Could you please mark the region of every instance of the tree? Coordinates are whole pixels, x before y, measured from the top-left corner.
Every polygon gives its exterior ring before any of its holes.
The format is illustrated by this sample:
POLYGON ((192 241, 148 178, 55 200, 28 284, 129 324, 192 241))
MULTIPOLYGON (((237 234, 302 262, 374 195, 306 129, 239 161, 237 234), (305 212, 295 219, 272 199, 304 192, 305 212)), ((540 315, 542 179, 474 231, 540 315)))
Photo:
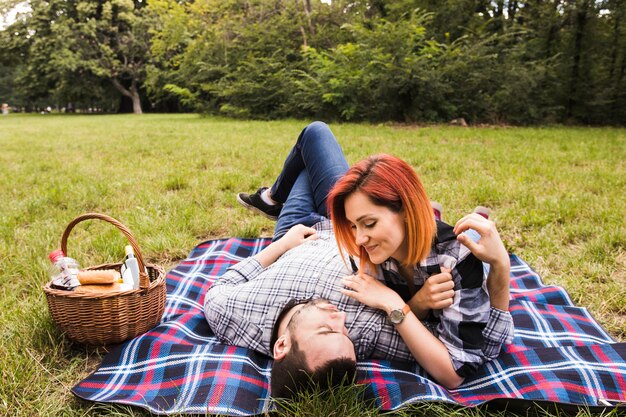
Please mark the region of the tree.
POLYGON ((23 63, 16 81, 31 99, 49 96, 62 100, 75 100, 77 95, 84 98, 85 92, 91 92, 93 97, 105 97, 110 95, 103 83, 107 83, 121 94, 132 99, 134 113, 142 113, 139 89, 145 78, 146 67, 149 57, 149 30, 151 23, 149 15, 145 11, 141 0, 81 0, 72 2, 57 0, 30 0, 31 13, 27 18, 14 24, 9 30, 15 50, 20 49, 23 56, 23 63), (77 91, 76 86, 82 87, 83 91, 77 91))
MULTIPOLYGON (((351 120, 447 121, 460 116, 471 122, 530 124, 539 122, 622 123, 626 120, 626 2, 619 0, 332 0, 150 0, 148 7, 146 0, 29 0, 33 12, 1 33, 0 61, 6 66, 0 73, 6 85, 15 85, 32 104, 43 99, 108 102, 121 96, 133 100, 135 113, 141 112, 141 91, 146 91, 152 102, 162 109, 210 112, 253 118, 318 117, 351 120)), ((18 0, 0 0, 0 9, 18 0)))
POLYGON ((67 33, 71 40, 68 50, 75 55, 77 66, 100 78, 109 80, 118 92, 132 100, 134 114, 141 114, 142 110, 139 89, 145 78, 147 62, 149 58, 149 30, 151 21, 143 6, 143 2, 130 0, 88 1, 83 0, 75 3, 75 15, 66 19, 67 27, 71 32, 67 33), (71 37, 72 32, 79 36, 71 37))

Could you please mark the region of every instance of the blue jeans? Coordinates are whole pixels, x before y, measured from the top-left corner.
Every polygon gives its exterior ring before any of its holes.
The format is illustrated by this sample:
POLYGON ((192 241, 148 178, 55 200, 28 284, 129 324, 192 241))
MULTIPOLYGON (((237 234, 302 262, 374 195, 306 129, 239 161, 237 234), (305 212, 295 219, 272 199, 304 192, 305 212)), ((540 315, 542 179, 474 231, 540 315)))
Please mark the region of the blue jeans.
POLYGON ((329 127, 324 122, 313 122, 304 129, 300 134, 295 145, 290 152, 286 159, 282 170, 270 191, 273 199, 284 204, 276 224, 274 234, 274 240, 279 240, 293 225, 300 224, 311 226, 328 216, 326 204, 328 193, 337 180, 343 176, 349 166, 341 148, 329 127))

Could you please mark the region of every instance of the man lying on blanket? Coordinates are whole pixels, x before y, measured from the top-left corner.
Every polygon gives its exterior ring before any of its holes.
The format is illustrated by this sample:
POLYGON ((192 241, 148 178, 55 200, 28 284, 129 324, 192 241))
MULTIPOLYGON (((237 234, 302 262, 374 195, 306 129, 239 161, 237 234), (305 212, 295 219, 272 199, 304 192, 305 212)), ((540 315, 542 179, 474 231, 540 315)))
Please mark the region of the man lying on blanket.
MULTIPOLYGON (((249 348, 274 358, 270 391, 274 397, 290 398, 298 391, 313 384, 324 388, 353 378, 356 365, 355 360, 368 358, 409 361, 415 360, 386 312, 368 307, 341 293, 342 278, 353 273, 346 268, 350 261, 341 257, 334 238, 330 221, 324 220, 311 228, 300 225, 294 226, 281 238, 271 244, 258 254, 235 265, 214 283, 206 294, 204 311, 210 327, 222 342, 249 348)), ((512 336, 512 320, 506 322, 500 321, 496 328, 487 325, 490 307, 488 298, 483 306, 477 306, 476 322, 455 335, 448 330, 455 322, 458 329, 458 311, 443 309, 436 322, 423 322, 446 345, 460 377, 472 376, 481 364, 496 357, 503 342, 512 336)), ((437 240, 457 241, 450 227, 441 222, 437 240)))

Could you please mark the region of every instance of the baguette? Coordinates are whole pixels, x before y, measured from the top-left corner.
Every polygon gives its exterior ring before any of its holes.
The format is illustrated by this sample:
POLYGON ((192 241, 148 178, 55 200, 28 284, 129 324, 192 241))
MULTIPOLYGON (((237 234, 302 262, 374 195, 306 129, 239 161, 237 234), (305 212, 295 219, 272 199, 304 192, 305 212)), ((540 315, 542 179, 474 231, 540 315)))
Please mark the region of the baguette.
POLYGON ((80 293, 89 294, 93 294, 113 292, 124 291, 128 290, 124 285, 116 282, 117 283, 105 284, 93 284, 81 285, 75 288, 73 292, 80 293))
POLYGON ((81 285, 85 285, 96 284, 100 285, 105 284, 112 284, 117 283, 120 279, 120 273, 115 270, 110 269, 106 270, 83 270, 78 272, 78 279, 81 285))

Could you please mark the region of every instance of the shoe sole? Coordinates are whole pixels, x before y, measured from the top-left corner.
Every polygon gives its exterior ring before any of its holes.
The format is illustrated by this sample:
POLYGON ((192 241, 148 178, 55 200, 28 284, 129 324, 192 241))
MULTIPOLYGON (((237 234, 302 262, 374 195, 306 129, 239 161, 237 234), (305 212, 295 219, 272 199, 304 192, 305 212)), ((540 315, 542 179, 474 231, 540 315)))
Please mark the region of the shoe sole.
POLYGON ((473 212, 478 214, 486 218, 487 219, 489 219, 491 212, 492 211, 488 208, 483 206, 477 206, 474 210, 473 212))
POLYGON ((431 207, 432 209, 437 211, 439 214, 439 221, 443 221, 443 208, 441 204, 437 202, 434 201, 430 201, 431 207))
POLYGON ((240 198, 239 194, 238 193, 236 198, 239 203, 244 207, 271 220, 276 221, 278 218, 278 216, 273 216, 266 213, 254 206, 247 203, 240 198))

